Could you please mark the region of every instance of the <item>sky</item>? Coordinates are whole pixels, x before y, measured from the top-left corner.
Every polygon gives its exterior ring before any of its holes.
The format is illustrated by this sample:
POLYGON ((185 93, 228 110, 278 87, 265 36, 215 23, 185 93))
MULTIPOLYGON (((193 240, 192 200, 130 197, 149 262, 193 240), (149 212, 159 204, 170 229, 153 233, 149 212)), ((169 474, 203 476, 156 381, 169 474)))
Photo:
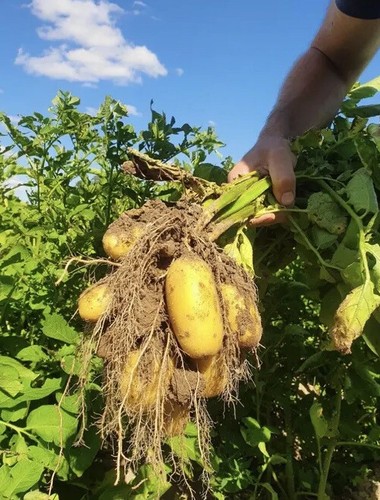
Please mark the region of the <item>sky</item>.
MULTIPOLYGON (((108 94, 129 106, 130 120, 137 130, 144 128, 150 119, 150 100, 154 100, 154 108, 176 118, 179 125, 186 122, 201 127, 214 126, 219 137, 226 145, 221 151, 224 156, 231 155, 236 162, 253 144, 275 100, 283 80, 292 65, 307 47, 322 22, 329 0, 186 0, 2 0, 2 26, 0 32, 0 109, 13 117, 37 111, 44 114, 59 89, 70 92, 81 98, 81 110, 89 112, 97 108, 108 94)), ((380 53, 362 74, 361 82, 380 75, 380 53)))

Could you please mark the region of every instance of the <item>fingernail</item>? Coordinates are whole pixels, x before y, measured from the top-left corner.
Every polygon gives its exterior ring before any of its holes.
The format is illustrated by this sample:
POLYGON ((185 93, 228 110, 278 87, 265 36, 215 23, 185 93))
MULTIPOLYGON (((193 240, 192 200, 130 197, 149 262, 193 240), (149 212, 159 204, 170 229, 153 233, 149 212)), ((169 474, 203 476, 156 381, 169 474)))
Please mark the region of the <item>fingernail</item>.
POLYGON ((281 202, 282 204, 286 206, 292 204, 294 200, 294 196, 292 192, 286 192, 282 195, 281 202))

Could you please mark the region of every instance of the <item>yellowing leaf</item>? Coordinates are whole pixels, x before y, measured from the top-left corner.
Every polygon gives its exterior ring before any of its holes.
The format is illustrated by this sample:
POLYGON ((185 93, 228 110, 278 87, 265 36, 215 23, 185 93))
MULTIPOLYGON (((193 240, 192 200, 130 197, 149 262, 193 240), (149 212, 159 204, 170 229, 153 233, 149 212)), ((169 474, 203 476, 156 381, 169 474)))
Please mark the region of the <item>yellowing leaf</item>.
POLYGON ((335 349, 345 354, 350 353, 352 342, 357 338, 362 335, 364 327, 366 323, 374 311, 380 304, 380 296, 374 294, 373 285, 371 282, 367 282, 362 285, 355 288, 349 293, 341 303, 336 312, 330 332, 330 336, 335 349))

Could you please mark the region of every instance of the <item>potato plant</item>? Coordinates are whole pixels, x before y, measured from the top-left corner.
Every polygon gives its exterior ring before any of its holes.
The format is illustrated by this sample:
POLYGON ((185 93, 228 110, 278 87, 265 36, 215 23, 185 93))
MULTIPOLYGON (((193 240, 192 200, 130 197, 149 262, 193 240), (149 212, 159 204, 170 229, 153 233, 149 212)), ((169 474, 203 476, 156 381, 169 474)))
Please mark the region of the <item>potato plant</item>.
MULTIPOLYGON (((0 499, 50 499, 190 498, 189 485, 197 499, 203 494, 199 478, 206 467, 209 477, 211 498, 289 499, 302 498, 351 498, 372 483, 380 457, 380 426, 378 420, 380 338, 378 321, 379 265, 378 194, 380 190, 380 155, 379 126, 367 119, 378 114, 378 105, 362 105, 359 100, 373 96, 380 85, 377 80, 353 89, 329 128, 310 132, 292 143, 297 156, 298 193, 295 207, 287 212, 287 226, 254 230, 245 224, 249 217, 261 211, 285 210, 272 199, 269 180, 252 177, 240 191, 238 208, 229 199, 216 217, 213 202, 203 204, 215 223, 212 237, 245 271, 255 274, 263 326, 262 348, 250 359, 253 380, 240 384, 239 403, 227 406, 218 398, 209 399, 207 408, 212 420, 210 457, 206 464, 201 451, 198 430, 193 422, 188 423, 181 439, 172 427, 162 447, 166 463, 159 474, 143 460, 137 471, 123 468, 122 480, 115 484, 119 472, 110 441, 101 442, 96 421, 104 408, 103 380, 104 361, 92 355, 85 380, 78 348, 88 331, 76 311, 78 297, 87 286, 106 279, 110 266, 101 241, 112 221, 154 199, 171 207, 189 189, 206 200, 202 178, 212 183, 216 198, 222 199, 226 174, 233 161, 228 158, 218 167, 210 163, 221 144, 213 130, 177 124, 152 109, 152 118, 145 131, 134 132, 123 105, 107 97, 95 117, 79 111, 79 98, 60 91, 46 116, 39 113, 22 117, 17 125, 2 113, 2 152, 0 156, 0 259, 1 263, 0 290, 0 440, 1 444, 0 499), (149 171, 171 164, 171 179, 157 183, 143 175, 143 163, 135 176, 120 169, 131 147, 148 154, 153 161, 149 171), (188 485, 178 483, 169 455, 179 457, 188 485), (172 174, 180 169, 182 183, 172 174)), ((196 368, 207 373, 208 366, 196 368)))

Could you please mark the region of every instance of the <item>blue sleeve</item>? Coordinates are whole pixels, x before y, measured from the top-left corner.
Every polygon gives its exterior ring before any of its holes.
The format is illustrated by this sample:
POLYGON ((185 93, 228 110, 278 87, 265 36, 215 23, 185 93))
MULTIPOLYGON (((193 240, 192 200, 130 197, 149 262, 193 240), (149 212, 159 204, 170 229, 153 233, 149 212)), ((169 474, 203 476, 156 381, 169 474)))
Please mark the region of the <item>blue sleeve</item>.
POLYGON ((337 6, 340 11, 349 16, 362 19, 380 19, 380 0, 335 0, 337 6))

